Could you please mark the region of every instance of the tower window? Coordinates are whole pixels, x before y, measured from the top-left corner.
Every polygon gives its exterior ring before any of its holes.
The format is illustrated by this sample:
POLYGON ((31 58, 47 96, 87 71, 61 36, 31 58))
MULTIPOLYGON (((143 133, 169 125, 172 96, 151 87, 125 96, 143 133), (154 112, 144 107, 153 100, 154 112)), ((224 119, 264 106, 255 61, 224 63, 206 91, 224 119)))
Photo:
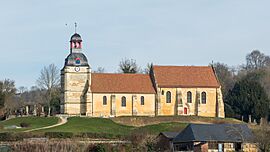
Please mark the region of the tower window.
POLYGON ((187 103, 192 103, 192 94, 189 90, 187 93, 187 103))
POLYGON ((171 93, 172 92, 168 91, 166 93, 166 103, 171 103, 171 93))
POLYGON ((206 104, 206 92, 202 92, 201 95, 201 100, 202 104, 206 104))
POLYGON ((121 99, 121 105, 122 107, 126 107, 126 97, 124 95, 121 99))
POLYGON ((107 97, 105 96, 103 96, 103 105, 107 105, 107 97))
POLYGON ((141 105, 144 105, 144 96, 141 96, 141 105))

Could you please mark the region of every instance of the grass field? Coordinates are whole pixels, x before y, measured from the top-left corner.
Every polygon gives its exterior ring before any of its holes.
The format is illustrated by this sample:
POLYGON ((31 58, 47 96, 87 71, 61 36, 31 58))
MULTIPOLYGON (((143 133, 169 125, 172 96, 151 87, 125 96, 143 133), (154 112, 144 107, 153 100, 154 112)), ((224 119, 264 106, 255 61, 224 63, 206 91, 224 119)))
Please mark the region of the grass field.
MULTIPOLYGON (((35 131, 35 133, 54 132, 71 132, 75 134, 86 133, 90 133, 118 135, 125 135, 123 136, 129 135, 133 133, 146 133, 156 135, 161 132, 168 131, 172 131, 176 132, 180 131, 187 126, 189 122, 196 123, 240 123, 234 119, 220 119, 212 118, 190 117, 182 117, 176 116, 178 117, 119 117, 110 119, 106 118, 101 118, 79 117, 72 117, 68 118, 68 122, 66 124, 52 128, 35 131), (143 125, 135 125, 137 124, 145 124, 143 125)), ((15 118, 0 123, 1 128, 0 132, 12 131, 13 132, 18 132, 34 128, 44 127, 45 126, 49 126, 57 123, 58 118, 54 117, 44 118, 46 117, 23 117, 19 118, 15 118), (18 125, 22 122, 28 123, 32 126, 28 128, 3 130, 3 127, 13 125, 18 125)))
POLYGON ((157 134, 164 131, 178 131, 183 128, 188 124, 176 122, 163 123, 152 125, 145 126, 141 127, 136 127, 118 124, 109 119, 103 118, 94 118, 76 117, 72 117, 70 118, 69 118, 67 123, 63 125, 49 129, 41 130, 39 131, 46 132, 68 132, 79 133, 83 132, 94 133, 105 133, 117 135, 128 135, 132 133, 133 132, 146 132, 150 134, 157 134))
POLYGON ((8 132, 6 131, 15 132, 22 131, 31 129, 38 128, 55 124, 59 121, 59 118, 55 117, 17 117, 19 118, 15 118, 0 122, 0 132, 8 132), (25 123, 30 124, 30 126, 26 128, 12 129, 5 129, 3 128, 9 126, 13 125, 20 126, 20 123, 25 123))

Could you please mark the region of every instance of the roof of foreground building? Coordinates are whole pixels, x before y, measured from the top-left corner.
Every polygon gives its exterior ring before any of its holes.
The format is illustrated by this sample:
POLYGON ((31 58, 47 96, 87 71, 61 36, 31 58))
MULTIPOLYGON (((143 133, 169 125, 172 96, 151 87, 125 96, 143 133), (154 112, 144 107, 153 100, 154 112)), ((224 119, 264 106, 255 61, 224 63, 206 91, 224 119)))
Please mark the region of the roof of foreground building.
POLYGON ((247 125, 243 124, 190 124, 181 132, 173 139, 173 142, 190 142, 205 141, 205 142, 209 141, 230 142, 235 142, 252 141, 253 137, 253 135, 251 131, 248 127, 247 125))

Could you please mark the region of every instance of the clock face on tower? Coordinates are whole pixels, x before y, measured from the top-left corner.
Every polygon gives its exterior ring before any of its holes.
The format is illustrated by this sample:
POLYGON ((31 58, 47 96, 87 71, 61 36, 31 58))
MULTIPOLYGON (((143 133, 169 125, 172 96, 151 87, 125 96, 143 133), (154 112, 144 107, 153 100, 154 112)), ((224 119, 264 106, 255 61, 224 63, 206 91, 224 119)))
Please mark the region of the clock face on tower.
POLYGON ((75 71, 78 72, 80 71, 80 67, 75 67, 75 71))

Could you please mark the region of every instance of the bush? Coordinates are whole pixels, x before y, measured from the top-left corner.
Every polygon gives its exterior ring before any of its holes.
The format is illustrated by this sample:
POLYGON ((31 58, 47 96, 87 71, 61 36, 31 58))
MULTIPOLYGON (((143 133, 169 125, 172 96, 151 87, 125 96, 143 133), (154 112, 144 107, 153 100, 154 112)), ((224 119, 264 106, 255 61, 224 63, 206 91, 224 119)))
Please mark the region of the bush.
POLYGON ((22 140, 23 139, 23 135, 22 137, 21 135, 9 132, 2 132, 4 133, 0 133, 0 141, 15 141, 22 140))
POLYGON ((22 122, 21 124, 20 122, 20 127, 25 128, 30 127, 30 124, 28 123, 22 122))
POLYGON ((103 144, 99 144, 94 146, 90 149, 89 148, 89 152, 106 152, 105 146, 103 144))
POLYGON ((90 138, 98 138, 113 139, 124 139, 124 136, 120 135, 117 135, 105 133, 97 133, 83 132, 85 133, 81 133, 77 135, 77 137, 90 138))
POLYGON ((45 132, 45 136, 49 138, 72 138, 73 137, 73 133, 71 132, 45 132))

